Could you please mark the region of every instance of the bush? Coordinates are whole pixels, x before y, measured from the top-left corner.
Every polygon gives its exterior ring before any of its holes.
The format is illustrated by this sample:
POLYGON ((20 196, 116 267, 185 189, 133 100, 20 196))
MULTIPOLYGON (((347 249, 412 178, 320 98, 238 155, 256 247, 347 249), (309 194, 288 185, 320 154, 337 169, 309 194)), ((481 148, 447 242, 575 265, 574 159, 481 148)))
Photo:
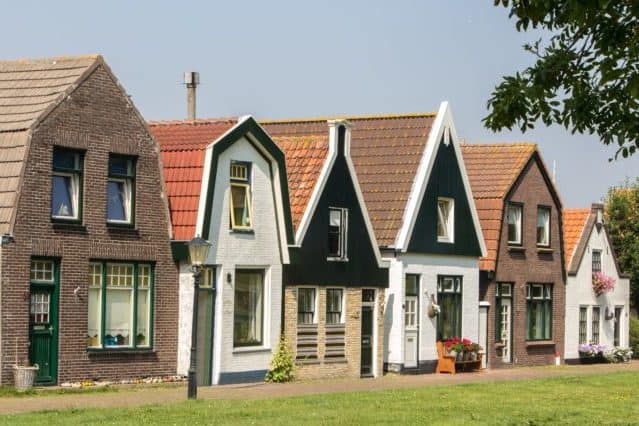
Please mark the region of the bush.
POLYGON ((271 362, 270 368, 266 375, 265 380, 272 383, 281 383, 291 381, 294 377, 294 368, 295 366, 293 357, 293 353, 287 340, 284 336, 282 336, 278 345, 277 349, 271 362))
POLYGON ((634 350, 635 357, 639 357, 639 319, 631 315, 630 317, 629 330, 629 346, 634 350))

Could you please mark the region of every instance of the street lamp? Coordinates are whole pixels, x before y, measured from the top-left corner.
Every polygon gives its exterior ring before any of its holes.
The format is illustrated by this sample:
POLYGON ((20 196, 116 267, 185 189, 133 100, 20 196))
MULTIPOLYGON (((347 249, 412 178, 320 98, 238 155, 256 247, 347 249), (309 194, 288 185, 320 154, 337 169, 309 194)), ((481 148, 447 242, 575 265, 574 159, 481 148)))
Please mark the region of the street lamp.
POLYGON ((191 339, 190 364, 188 372, 188 399, 197 399, 196 358, 197 330, 198 298, 202 264, 206 261, 211 244, 207 241, 197 236, 188 243, 189 255, 193 273, 194 282, 193 305, 191 339))

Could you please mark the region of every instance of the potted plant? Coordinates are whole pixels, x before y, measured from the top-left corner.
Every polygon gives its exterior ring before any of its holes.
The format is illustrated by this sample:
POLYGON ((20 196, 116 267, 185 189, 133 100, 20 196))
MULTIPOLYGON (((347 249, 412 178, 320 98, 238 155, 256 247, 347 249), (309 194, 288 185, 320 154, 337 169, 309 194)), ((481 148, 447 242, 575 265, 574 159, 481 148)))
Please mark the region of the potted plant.
POLYGON ((444 341, 444 346, 448 354, 448 355, 456 357, 459 362, 463 356, 464 345, 459 337, 454 337, 444 341))
POLYGON ((30 361, 25 360, 22 364, 18 362, 18 340, 16 337, 15 350, 15 363, 13 367, 14 381, 15 389, 19 392, 24 392, 32 388, 34 384, 36 375, 39 368, 38 364, 30 365, 30 361))
POLYGON ((614 290, 615 284, 615 279, 600 272, 594 272, 592 275, 592 283, 593 291, 597 297, 601 296, 601 295, 614 290))
POLYGON ((481 350, 483 350, 483 348, 477 343, 471 343, 470 347, 471 359, 472 361, 476 361, 478 359, 478 355, 481 350))
POLYGON ((581 364, 587 364, 600 363, 604 361, 604 352, 607 348, 603 345, 593 344, 580 344, 578 350, 581 364))

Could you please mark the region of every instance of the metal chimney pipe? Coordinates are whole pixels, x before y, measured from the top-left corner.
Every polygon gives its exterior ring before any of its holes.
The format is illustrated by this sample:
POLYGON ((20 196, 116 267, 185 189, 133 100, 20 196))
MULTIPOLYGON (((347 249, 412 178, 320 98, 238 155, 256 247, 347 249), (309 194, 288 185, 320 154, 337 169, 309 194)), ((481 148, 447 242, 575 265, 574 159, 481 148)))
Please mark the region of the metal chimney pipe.
POLYGON ((199 73, 191 71, 192 72, 184 72, 184 83, 187 88, 187 96, 188 114, 187 118, 190 120, 196 120, 196 89, 200 82, 199 77, 199 73))

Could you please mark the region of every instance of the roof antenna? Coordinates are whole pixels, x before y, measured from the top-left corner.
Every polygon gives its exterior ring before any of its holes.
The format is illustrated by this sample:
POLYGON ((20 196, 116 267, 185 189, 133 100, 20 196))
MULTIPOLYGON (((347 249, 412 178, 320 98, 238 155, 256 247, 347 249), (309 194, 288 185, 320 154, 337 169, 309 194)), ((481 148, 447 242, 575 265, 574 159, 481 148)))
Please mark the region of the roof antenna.
POLYGON ((190 120, 196 120, 196 89, 200 82, 199 77, 199 72, 184 72, 184 83, 187 88, 187 96, 188 114, 187 118, 190 120))

